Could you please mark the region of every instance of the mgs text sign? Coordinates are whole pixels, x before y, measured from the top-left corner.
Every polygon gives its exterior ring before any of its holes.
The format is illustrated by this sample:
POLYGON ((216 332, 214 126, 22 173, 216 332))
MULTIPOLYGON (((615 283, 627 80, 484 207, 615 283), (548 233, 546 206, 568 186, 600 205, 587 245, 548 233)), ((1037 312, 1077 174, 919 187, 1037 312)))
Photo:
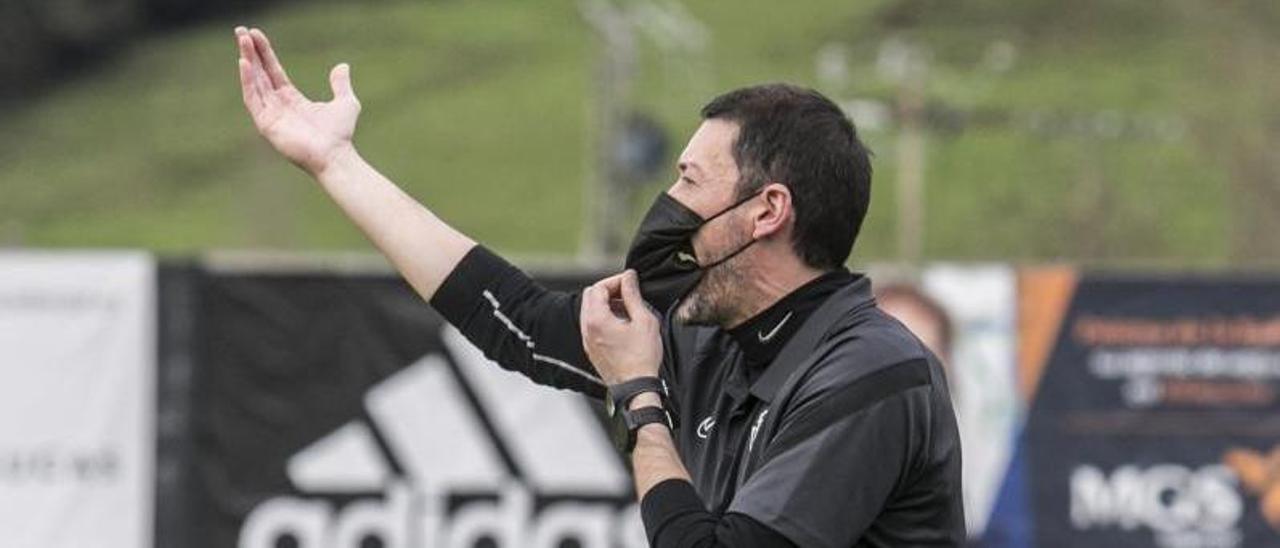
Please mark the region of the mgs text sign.
POLYGON ((154 268, 150 257, 139 254, 0 252, 0 535, 3 546, 16 548, 143 547, 152 543, 155 333, 154 268))
POLYGON ((1274 456, 1280 433, 1280 285, 1270 280, 1217 278, 1112 278, 1084 276, 1076 287, 1038 387, 1025 431, 1031 499, 1034 505, 1037 545, 1196 547, 1271 546, 1280 542, 1280 495, 1275 495, 1274 456))

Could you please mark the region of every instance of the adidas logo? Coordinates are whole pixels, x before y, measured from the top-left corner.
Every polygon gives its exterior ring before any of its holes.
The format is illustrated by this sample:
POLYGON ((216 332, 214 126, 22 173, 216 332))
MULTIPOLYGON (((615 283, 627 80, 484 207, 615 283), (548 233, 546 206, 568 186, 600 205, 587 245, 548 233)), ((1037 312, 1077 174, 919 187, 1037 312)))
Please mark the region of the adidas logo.
POLYGON ((239 548, 423 548, 524 547, 639 548, 647 545, 637 506, 631 497, 630 478, 591 409, 578 395, 541 387, 490 362, 454 328, 446 327, 442 335, 448 355, 429 354, 366 392, 364 404, 368 417, 354 420, 291 456, 286 466, 288 478, 300 495, 281 495, 262 502, 249 513, 240 531, 239 548))

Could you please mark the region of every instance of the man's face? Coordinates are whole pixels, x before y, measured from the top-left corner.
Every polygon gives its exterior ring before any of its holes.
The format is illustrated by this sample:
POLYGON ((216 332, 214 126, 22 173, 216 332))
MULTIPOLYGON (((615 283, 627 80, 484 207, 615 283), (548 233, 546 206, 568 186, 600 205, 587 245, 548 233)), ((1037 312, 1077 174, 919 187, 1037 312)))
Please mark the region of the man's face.
MULTIPOLYGON (((706 219, 737 202, 737 188, 740 175, 732 150, 739 129, 737 123, 711 118, 703 122, 688 143, 677 164, 679 178, 667 191, 669 195, 706 219)), ((719 325, 732 318, 737 306, 736 295, 746 276, 743 254, 708 269, 699 283, 681 302, 676 311, 676 320, 690 324, 719 325)), ((752 227, 744 213, 746 204, 702 226, 693 239, 693 246, 700 264, 714 263, 750 242, 752 227)))

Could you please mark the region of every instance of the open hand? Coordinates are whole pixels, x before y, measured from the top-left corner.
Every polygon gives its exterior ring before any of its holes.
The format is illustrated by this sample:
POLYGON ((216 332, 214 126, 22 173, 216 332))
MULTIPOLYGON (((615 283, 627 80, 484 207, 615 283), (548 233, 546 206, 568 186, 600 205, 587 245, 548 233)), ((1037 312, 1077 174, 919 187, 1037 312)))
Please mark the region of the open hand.
POLYGON ((235 32, 239 51, 239 71, 244 102, 258 131, 281 153, 294 163, 314 175, 320 174, 335 157, 353 148, 352 139, 361 106, 352 89, 349 66, 345 64, 336 65, 329 75, 334 98, 327 102, 312 102, 294 87, 274 52, 267 37, 261 30, 238 27, 235 32))
POLYGON ((658 375, 662 354, 659 319, 643 300, 635 271, 628 270, 620 274, 607 278, 587 288, 583 293, 580 320, 584 348, 589 358, 606 384, 612 385, 639 377, 658 375))

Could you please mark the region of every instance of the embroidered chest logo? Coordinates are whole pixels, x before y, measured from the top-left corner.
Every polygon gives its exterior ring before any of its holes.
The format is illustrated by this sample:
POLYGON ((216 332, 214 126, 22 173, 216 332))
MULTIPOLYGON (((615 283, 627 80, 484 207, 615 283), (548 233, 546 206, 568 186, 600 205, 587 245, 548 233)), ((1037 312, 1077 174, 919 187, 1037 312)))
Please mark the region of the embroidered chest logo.
POLYGON ((697 437, 701 439, 708 439, 710 434, 716 423, 715 416, 708 416, 700 422, 696 430, 697 437))
POLYGON ((770 409, 766 408, 758 415, 754 424, 751 429, 749 437, 747 452, 750 453, 752 450, 760 428, 770 409))

